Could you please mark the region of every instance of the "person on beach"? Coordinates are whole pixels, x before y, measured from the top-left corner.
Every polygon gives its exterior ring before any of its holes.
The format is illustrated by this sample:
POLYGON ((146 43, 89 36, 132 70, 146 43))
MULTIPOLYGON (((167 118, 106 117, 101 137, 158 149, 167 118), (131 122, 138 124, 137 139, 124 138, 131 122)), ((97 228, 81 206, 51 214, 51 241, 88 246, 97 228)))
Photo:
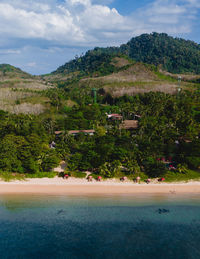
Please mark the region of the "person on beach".
POLYGON ((165 178, 161 177, 163 178, 159 178, 158 181, 161 182, 165 181, 165 178))
POLYGON ((88 182, 92 182, 93 178, 90 174, 88 177, 88 182))
POLYGON ((102 178, 101 176, 98 176, 97 179, 98 182, 101 182, 102 178))
POLYGON ((139 176, 137 177, 136 178, 136 183, 140 183, 141 178, 139 176))
POLYGON ((152 181, 151 180, 149 177, 146 181, 147 185, 148 184, 152 181))
POLYGON ((126 182, 127 178, 128 177, 124 176, 120 178, 120 181, 124 182, 125 180, 126 182))

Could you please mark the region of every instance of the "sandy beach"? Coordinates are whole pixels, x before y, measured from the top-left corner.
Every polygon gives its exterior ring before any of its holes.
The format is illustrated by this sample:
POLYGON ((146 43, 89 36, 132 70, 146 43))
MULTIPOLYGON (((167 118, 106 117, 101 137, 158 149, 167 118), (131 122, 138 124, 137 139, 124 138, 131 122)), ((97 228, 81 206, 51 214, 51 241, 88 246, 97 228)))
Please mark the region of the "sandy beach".
POLYGON ((143 183, 139 184, 128 181, 126 182, 121 182, 115 179, 99 182, 94 181, 92 182, 88 182, 84 179, 71 178, 67 180, 60 178, 56 177, 52 179, 47 178, 37 179, 28 179, 25 181, 18 181, 6 182, 0 181, 0 194, 56 194, 67 194, 71 195, 94 194, 141 194, 165 194, 169 193, 174 194, 200 194, 200 182, 178 183, 153 183, 147 184, 143 183))

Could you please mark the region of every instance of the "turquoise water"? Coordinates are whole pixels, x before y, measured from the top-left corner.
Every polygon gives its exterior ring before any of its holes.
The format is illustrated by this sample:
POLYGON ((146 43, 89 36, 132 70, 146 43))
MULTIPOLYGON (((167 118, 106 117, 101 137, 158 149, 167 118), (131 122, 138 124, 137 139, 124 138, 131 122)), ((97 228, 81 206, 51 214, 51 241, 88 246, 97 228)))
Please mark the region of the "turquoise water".
POLYGON ((109 196, 89 197, 85 196, 81 197, 65 196, 41 196, 37 195, 31 196, 0 196, 0 259, 16 258, 19 259, 24 258, 28 259, 37 258, 70 258, 101 258, 106 259, 125 258, 154 259, 152 258, 175 259, 200 259, 200 195, 186 196, 180 197, 173 195, 151 196, 109 196))

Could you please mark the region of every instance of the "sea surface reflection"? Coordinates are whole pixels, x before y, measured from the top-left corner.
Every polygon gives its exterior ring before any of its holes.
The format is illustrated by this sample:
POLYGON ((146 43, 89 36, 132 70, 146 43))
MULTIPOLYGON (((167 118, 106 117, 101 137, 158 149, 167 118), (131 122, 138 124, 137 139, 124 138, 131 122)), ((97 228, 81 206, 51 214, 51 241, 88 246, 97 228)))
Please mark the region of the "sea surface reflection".
POLYGON ((0 258, 94 258, 145 258, 188 259, 192 258, 196 259, 200 259, 200 195, 184 195, 178 196, 174 194, 163 195, 121 195, 115 196, 109 195, 103 196, 80 196, 22 195, 6 195, 0 196, 0 258))

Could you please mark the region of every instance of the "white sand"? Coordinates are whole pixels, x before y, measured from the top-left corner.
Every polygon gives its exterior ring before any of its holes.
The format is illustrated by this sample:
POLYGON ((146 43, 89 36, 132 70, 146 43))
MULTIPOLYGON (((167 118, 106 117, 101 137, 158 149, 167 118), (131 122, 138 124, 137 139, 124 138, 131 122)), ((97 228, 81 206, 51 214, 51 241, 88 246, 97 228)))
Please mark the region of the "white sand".
POLYGON ((53 194, 71 194, 75 195, 86 194, 130 194, 157 193, 170 193, 174 194, 183 193, 196 193, 200 194, 200 182, 196 182, 192 181, 187 183, 163 183, 137 184, 130 181, 125 182, 121 182, 116 179, 108 180, 100 182, 93 180, 93 182, 89 182, 85 179, 69 178, 68 180, 56 177, 52 179, 47 178, 35 179, 28 179, 24 181, 16 181, 8 182, 0 181, 0 194, 24 193, 36 193, 40 194, 44 193, 53 194))

